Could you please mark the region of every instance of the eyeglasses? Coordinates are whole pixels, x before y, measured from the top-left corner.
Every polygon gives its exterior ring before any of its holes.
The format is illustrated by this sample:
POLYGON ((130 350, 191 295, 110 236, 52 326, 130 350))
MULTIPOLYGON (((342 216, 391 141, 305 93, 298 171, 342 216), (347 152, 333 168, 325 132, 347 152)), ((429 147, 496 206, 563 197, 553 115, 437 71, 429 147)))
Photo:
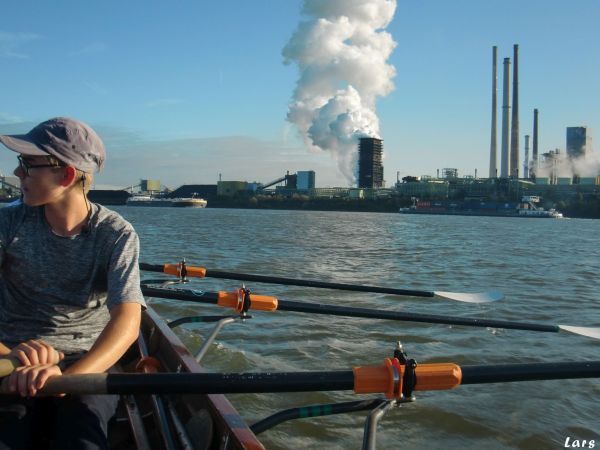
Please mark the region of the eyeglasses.
POLYGON ((31 169, 42 168, 52 168, 65 167, 59 164, 46 164, 34 165, 30 163, 20 155, 17 156, 19 162, 19 166, 26 176, 30 176, 30 171, 31 169))

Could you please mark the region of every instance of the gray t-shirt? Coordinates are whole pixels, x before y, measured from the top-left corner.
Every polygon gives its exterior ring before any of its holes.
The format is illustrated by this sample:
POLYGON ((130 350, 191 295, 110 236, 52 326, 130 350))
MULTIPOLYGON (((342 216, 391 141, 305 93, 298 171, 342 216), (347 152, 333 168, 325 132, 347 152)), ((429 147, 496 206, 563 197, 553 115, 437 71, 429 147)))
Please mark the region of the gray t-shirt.
POLYGON ((132 226, 115 212, 96 204, 91 204, 92 210, 88 228, 76 237, 62 237, 55 234, 45 219, 43 207, 31 207, 22 204, 15 206, 8 206, 0 209, 0 341, 10 347, 29 339, 42 339, 64 353, 76 353, 89 350, 110 319, 109 310, 116 305, 129 302, 145 305, 141 291, 138 266, 139 240, 132 226))

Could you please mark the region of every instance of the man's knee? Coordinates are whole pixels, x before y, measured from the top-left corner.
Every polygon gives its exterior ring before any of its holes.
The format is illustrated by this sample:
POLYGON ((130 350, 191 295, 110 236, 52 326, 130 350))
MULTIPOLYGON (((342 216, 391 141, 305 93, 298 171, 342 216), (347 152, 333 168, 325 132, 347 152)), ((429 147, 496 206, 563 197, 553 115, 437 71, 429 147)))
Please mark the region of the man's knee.
POLYGON ((54 421, 55 425, 55 440, 57 449, 107 449, 107 425, 110 418, 114 415, 118 401, 118 396, 87 396, 71 397, 56 399, 57 413, 54 421))
POLYGON ((27 399, 21 399, 12 396, 0 399, 0 450, 5 450, 9 449, 14 450, 30 448, 32 443, 32 402, 27 399))

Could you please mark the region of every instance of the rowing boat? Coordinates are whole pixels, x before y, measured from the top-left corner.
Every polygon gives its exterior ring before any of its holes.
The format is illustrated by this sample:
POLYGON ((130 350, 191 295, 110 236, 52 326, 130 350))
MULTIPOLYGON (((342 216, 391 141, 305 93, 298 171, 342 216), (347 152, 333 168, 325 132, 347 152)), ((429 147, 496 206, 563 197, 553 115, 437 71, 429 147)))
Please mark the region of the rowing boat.
MULTIPOLYGON (((110 423, 109 436, 111 448, 115 450, 138 448, 139 449, 183 449, 190 450, 215 448, 226 449, 265 449, 239 414, 224 395, 215 394, 203 395, 169 395, 155 396, 147 395, 122 395, 117 415, 110 423)), ((121 364, 125 371, 135 370, 144 372, 201 373, 206 372, 174 333, 152 308, 148 307, 143 313, 140 339, 122 359, 121 364)))

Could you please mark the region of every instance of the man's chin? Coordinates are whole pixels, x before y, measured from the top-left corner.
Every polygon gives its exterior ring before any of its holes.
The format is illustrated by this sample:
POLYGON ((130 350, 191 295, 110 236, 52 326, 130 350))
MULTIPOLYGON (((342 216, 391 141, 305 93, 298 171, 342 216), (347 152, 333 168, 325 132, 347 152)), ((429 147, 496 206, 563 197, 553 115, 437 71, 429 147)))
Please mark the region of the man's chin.
POLYGON ((36 203, 35 199, 32 199, 30 198, 26 195, 24 195, 21 199, 24 204, 30 207, 40 206, 42 203, 38 201, 36 203))

